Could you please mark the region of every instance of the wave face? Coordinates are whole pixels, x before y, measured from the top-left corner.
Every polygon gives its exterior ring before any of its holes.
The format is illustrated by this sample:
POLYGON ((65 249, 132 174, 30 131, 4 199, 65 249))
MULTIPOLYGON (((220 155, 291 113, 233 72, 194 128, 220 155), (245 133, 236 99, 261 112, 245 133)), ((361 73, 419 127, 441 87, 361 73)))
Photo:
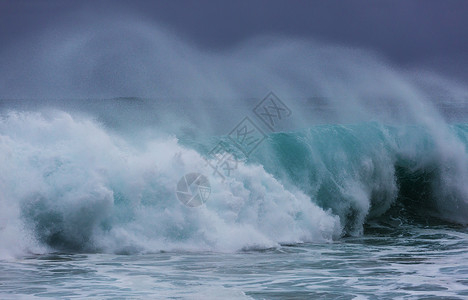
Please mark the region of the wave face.
POLYGON ((51 250, 98 251, 123 253, 181 249, 191 250, 235 251, 240 249, 273 247, 283 243, 324 242, 336 239, 345 234, 357 235, 362 233, 365 221, 379 218, 398 202, 419 216, 436 217, 452 222, 466 224, 468 220, 466 177, 468 170, 460 161, 462 156, 452 156, 453 148, 461 144, 465 158, 468 138, 468 124, 450 126, 452 145, 442 143, 421 126, 386 126, 376 123, 348 125, 320 125, 299 132, 271 134, 248 163, 242 163, 224 182, 216 178, 199 152, 181 144, 176 138, 149 139, 136 146, 126 138, 91 118, 73 116, 64 112, 57 111, 46 113, 9 112, 0 119, 1 195, 1 236, 4 243, 2 255, 13 255, 27 251, 38 252, 51 250), (176 199, 175 188, 182 175, 194 171, 208 175, 213 192, 206 204, 198 208, 188 208, 176 199))
POLYGON ((430 219, 435 217, 446 221, 464 224, 468 223, 468 208, 466 183, 467 175, 466 153, 468 128, 466 124, 453 125, 448 129, 452 134, 451 139, 443 141, 423 127, 414 125, 402 126, 386 126, 376 123, 366 123, 351 125, 322 125, 294 134, 280 133, 270 136, 267 147, 257 158, 268 172, 288 183, 299 188, 324 209, 329 209, 340 218, 344 234, 362 234, 365 220, 376 219, 388 212, 392 206, 401 205, 416 218, 430 219))

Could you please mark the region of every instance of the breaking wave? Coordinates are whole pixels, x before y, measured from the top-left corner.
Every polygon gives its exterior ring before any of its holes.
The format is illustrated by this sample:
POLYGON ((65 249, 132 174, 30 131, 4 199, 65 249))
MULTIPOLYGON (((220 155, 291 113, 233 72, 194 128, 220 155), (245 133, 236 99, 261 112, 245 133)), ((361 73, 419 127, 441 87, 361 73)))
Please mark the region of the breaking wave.
MULTIPOLYGON (((452 222, 467 223, 468 209, 466 181, 467 172, 466 163, 444 151, 445 144, 441 145, 425 130, 417 126, 386 126, 376 123, 353 125, 320 125, 300 132, 271 134, 249 163, 242 163, 224 182, 215 176, 200 153, 184 146, 174 137, 148 140, 135 147, 124 138, 93 119, 73 116, 64 112, 56 111, 48 114, 40 113, 10 112, 2 117, 0 122, 1 192, 1 232, 4 251, 43 251, 52 250, 99 251, 126 253, 138 251, 188 250, 233 251, 249 248, 275 247, 281 244, 330 241, 346 234, 361 234, 365 220, 378 218, 400 199, 406 204, 417 203, 418 210, 452 222), (194 171, 205 173, 210 180, 212 192, 206 204, 197 208, 186 207, 176 199, 175 188, 182 175, 194 171)), ((466 158, 467 125, 451 126, 454 137, 463 145, 466 158)))
POLYGON ((468 126, 462 122, 450 122, 437 108, 441 103, 449 107, 463 106, 464 102, 454 103, 467 90, 453 82, 426 72, 397 70, 374 53, 311 41, 273 37, 259 38, 227 51, 208 52, 180 40, 158 26, 140 19, 98 18, 86 22, 87 26, 51 30, 30 41, 19 42, 0 53, 0 88, 3 98, 30 100, 0 100, 0 257, 60 250, 128 253, 174 250, 236 251, 242 249, 274 247, 282 244, 308 242, 329 242, 346 235, 362 235, 366 222, 385 217, 395 206, 404 207, 414 219, 427 217, 463 224, 468 223, 468 126), (258 149, 223 181, 216 177, 205 159, 210 148, 259 102, 259 98, 273 89, 291 109, 293 116, 277 133, 270 132, 258 149), (180 177, 192 172, 204 173, 211 183, 211 196, 202 207, 188 208, 177 200, 175 190, 180 177), (120 96, 137 96, 156 101, 131 98, 104 100, 120 96), (439 100, 440 93, 450 96, 451 101, 439 100))

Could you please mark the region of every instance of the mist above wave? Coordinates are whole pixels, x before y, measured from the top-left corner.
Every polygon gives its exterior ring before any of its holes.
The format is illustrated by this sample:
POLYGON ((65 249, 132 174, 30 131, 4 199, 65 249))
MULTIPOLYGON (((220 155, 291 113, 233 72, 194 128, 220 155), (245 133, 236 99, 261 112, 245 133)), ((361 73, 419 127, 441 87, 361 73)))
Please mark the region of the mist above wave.
MULTIPOLYGON (((3 47, 0 57, 0 99, 30 99, 33 107, 39 102, 64 108, 71 102, 70 110, 96 108, 93 104, 99 99, 122 97, 135 97, 150 99, 145 110, 155 114, 162 130, 174 131, 192 125, 210 134, 222 134, 269 92, 273 91, 289 105, 295 116, 288 124, 290 129, 297 129, 324 122, 351 122, 375 120, 383 122, 424 122, 429 114, 432 121, 438 121, 439 115, 430 105, 435 102, 466 102, 467 96, 466 87, 439 75, 415 69, 409 71, 396 67, 374 52, 311 40, 278 36, 264 36, 245 41, 231 49, 214 51, 200 48, 186 39, 154 22, 135 16, 109 13, 104 15, 69 15, 54 23, 34 37, 3 47), (324 103, 333 112, 325 114, 319 109, 324 103)), ((106 103, 109 115, 120 114, 124 120, 128 116, 120 106, 106 103)))

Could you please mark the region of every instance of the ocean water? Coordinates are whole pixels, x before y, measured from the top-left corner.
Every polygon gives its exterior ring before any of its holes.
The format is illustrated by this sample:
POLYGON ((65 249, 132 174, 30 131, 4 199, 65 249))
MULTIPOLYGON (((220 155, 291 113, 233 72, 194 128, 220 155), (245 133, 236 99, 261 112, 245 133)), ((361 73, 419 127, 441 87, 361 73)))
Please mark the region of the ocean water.
POLYGON ((57 253, 29 256, 13 261, 4 261, 0 264, 2 299, 88 298, 94 299, 113 298, 223 299, 464 299, 468 296, 467 229, 447 225, 431 226, 406 226, 397 230, 393 227, 375 229, 361 237, 344 238, 332 243, 307 243, 231 253, 199 252, 168 252, 126 255, 104 254, 57 253))
POLYGON ((89 18, 85 27, 53 29, 0 52, 0 236, 0 299, 64 298, 141 299, 467 299, 468 295, 468 134, 467 89, 459 83, 427 71, 399 69, 374 53, 311 41, 269 37, 254 39, 227 51, 207 52, 147 22, 125 18, 89 18))
POLYGON ((384 125, 377 122, 344 125, 323 124, 293 132, 272 132, 253 153, 222 179, 210 167, 210 149, 219 141, 229 141, 228 135, 196 141, 188 136, 151 139, 141 146, 133 146, 131 137, 123 135, 119 126, 109 127, 97 119, 60 111, 20 111, 10 104, 0 123, 2 160, 1 279, 0 292, 2 299, 72 298, 267 299, 419 299, 426 298, 463 299, 468 296, 468 239, 465 177, 468 171, 465 161, 468 126, 462 123, 448 125, 444 144, 437 142, 439 137, 421 125, 384 125), (206 175, 212 191, 205 204, 189 208, 177 199, 176 186, 182 175, 196 170, 206 175))

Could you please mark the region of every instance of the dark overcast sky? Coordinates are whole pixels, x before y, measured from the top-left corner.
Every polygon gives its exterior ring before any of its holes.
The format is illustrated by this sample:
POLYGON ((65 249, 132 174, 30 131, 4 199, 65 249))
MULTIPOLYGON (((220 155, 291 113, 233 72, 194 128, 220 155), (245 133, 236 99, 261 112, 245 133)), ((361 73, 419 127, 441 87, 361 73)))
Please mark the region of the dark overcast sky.
POLYGON ((362 47, 377 51, 393 62, 404 65, 424 64, 442 67, 466 79, 468 75, 468 1, 460 0, 382 1, 367 0, 353 1, 309 1, 249 0, 227 1, 94 1, 26 0, 0 0, 0 47, 7 46, 18 38, 26 38, 59 19, 76 11, 84 12, 91 11, 104 15, 111 12, 132 12, 162 23, 178 32, 186 38, 190 39, 200 47, 210 49, 220 49, 230 47, 248 38, 263 34, 279 34, 297 37, 310 37, 341 44, 362 47))

